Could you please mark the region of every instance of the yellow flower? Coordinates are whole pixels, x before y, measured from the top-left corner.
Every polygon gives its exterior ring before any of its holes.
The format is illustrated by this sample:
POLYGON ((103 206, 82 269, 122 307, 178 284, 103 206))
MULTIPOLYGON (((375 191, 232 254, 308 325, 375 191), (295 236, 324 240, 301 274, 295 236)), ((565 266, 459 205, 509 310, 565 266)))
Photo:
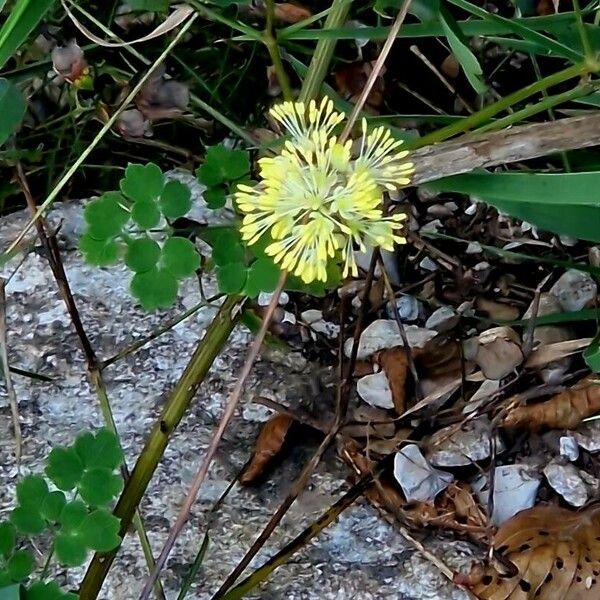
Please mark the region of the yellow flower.
POLYGON ((402 142, 394 139, 386 127, 378 127, 368 133, 366 120, 362 120, 362 136, 356 156, 352 156, 352 141, 341 143, 333 132, 346 116, 333 110, 333 102, 325 97, 321 103, 284 102, 272 108, 270 113, 288 133, 289 137, 279 155, 259 160, 259 183, 255 186, 239 185, 234 197, 244 217, 240 232, 244 240, 252 245, 268 233, 274 241, 265 250, 283 269, 300 277, 307 283, 317 280, 327 281, 327 263, 337 255, 343 260, 343 275, 358 275, 358 270, 354 258, 354 248, 365 250, 367 245, 392 250, 395 243, 406 243, 401 231, 405 214, 383 215, 383 193, 408 184, 413 170, 412 163, 404 161, 408 153, 398 150, 402 142))

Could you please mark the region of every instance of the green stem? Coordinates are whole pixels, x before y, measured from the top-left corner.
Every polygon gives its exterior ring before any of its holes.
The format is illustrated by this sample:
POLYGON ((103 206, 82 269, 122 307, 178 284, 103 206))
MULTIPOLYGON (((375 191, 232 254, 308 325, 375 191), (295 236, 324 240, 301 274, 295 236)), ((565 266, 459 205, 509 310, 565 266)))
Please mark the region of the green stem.
POLYGON ((291 85, 283 63, 276 38, 274 34, 275 6, 274 0, 266 0, 266 23, 262 38, 264 43, 267 48, 285 100, 289 101, 293 101, 293 95, 291 85))
POLYGON ((573 0, 573 6, 575 10, 576 16, 577 26, 586 58, 587 59, 593 62, 595 59, 595 54, 591 43, 589 37, 588 32, 585 26, 579 4, 579 0, 573 0))
MULTIPOLYGON (((197 347, 185 370, 169 398, 159 418, 155 423, 138 458, 114 511, 121 523, 120 536, 124 537, 132 521, 134 514, 167 446, 171 436, 178 425, 214 360, 227 340, 237 319, 242 300, 235 296, 229 296, 225 300, 218 313, 208 328, 203 339, 197 347)), ((87 570, 80 589, 80 600, 96 600, 104 580, 117 553, 118 548, 108 553, 95 555, 87 570)))
POLYGON ((407 147, 414 149, 443 141, 456 135, 464 133, 486 122, 497 114, 526 99, 535 94, 576 77, 586 75, 591 69, 591 65, 580 63, 548 76, 525 87, 503 98, 462 120, 456 122, 422 137, 412 142, 407 142, 407 147))
MULTIPOLYGON (((314 54, 308 69, 307 75, 303 83, 299 99, 304 102, 316 97, 319 93, 322 84, 327 74, 337 41, 334 37, 330 39, 322 39, 318 41, 314 54)), ((323 27, 324 30, 340 27, 346 20, 352 2, 348 0, 333 0, 330 13, 328 15, 323 27)))

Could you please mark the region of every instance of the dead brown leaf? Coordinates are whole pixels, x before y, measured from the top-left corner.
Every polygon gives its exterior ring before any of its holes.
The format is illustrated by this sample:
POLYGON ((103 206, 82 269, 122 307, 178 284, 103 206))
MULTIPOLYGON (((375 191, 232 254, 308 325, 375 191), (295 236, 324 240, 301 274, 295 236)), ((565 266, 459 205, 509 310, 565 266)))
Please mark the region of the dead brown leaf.
POLYGON ((279 21, 290 24, 293 24, 299 22, 312 16, 312 12, 306 7, 297 4, 287 3, 275 3, 275 18, 279 21))
POLYGON ((523 362, 524 358, 521 348, 521 342, 517 333, 512 329, 508 327, 496 327, 483 332, 479 336, 478 340, 479 344, 474 359, 487 379, 497 380, 502 379, 511 373, 518 366, 523 362))
POLYGON ((396 347, 381 351, 378 355, 378 361, 385 373, 391 390, 395 409, 399 415, 404 413, 406 409, 406 383, 409 370, 409 361, 407 353, 405 349, 401 347, 396 347))
POLYGON ((451 79, 455 79, 459 76, 460 72, 460 64, 455 55, 451 53, 444 59, 441 65, 441 70, 447 77, 451 79))
POLYGON ((240 482, 245 485, 251 484, 258 478, 263 475, 269 463, 272 459, 280 450, 283 445, 285 438, 290 427, 294 421, 291 416, 280 414, 276 414, 269 419, 263 426, 257 439, 253 455, 250 463, 240 478, 240 482))
POLYGON ((475 565, 468 580, 468 587, 482 600, 596 600, 600 595, 600 508, 596 506, 582 512, 574 512, 560 507, 540 505, 519 513, 502 525, 494 537, 494 547, 499 556, 495 564, 475 565))
POLYGON ((508 413, 503 422, 503 426, 507 428, 518 427, 526 427, 535 431, 543 428, 560 429, 574 429, 586 418, 600 411, 600 379, 593 375, 585 378, 571 388, 556 395, 547 401, 532 405, 518 407, 508 413))
MULTIPOLYGON (((358 61, 345 66, 334 73, 337 91, 346 99, 355 104, 361 94, 372 71, 375 61, 368 62, 358 61)), ((385 66, 376 78, 375 83, 366 100, 366 105, 372 109, 378 109, 383 103, 384 97, 385 85, 383 77, 385 73, 385 66)))

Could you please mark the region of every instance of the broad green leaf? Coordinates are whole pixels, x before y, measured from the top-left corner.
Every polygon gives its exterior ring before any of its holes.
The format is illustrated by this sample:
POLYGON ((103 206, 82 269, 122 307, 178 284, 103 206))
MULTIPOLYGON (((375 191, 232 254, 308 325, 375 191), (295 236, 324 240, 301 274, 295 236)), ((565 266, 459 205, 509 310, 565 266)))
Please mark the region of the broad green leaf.
POLYGON ((245 295, 251 297, 255 297, 261 292, 273 292, 277 286, 280 274, 280 270, 274 262, 268 258, 259 258, 252 264, 248 270, 248 276, 244 291, 245 295))
POLYGON ((222 186, 209 187, 203 194, 203 197, 209 209, 217 209, 221 208, 226 205, 227 194, 226 189, 222 186))
POLYGON ((74 500, 67 503, 63 509, 60 516, 60 521, 63 531, 71 533, 78 530, 78 529, 88 514, 87 506, 80 500, 74 500))
POLYGON ((600 373, 600 332, 594 338, 590 345, 586 349, 583 353, 583 357, 587 365, 593 373, 600 373))
POLYGON ((239 262, 235 263, 229 263, 217 268, 217 278, 220 291, 227 294, 236 294, 241 292, 246 282, 247 276, 247 267, 242 263, 239 262))
POLYGON ((164 216, 170 219, 175 219, 183 216, 188 213, 192 205, 191 198, 191 193, 188 186, 179 181, 173 180, 166 183, 160 197, 160 208, 164 216))
POLYGON ((16 528, 21 533, 29 535, 37 535, 43 532, 46 526, 46 522, 37 511, 30 508, 21 507, 17 507, 10 513, 10 521, 16 528))
POLYGON ((13 584, 6 586, 0 583, 0 600, 21 600, 22 596, 21 592, 23 587, 19 584, 13 584))
POLYGON ((45 499, 49 492, 48 486, 44 478, 38 475, 28 475, 17 484, 17 498, 20 506, 27 508, 33 508, 39 512, 40 503, 45 499))
POLYGON ((232 182, 243 177, 249 172, 250 168, 248 153, 242 150, 231 150, 221 145, 209 147, 207 150, 204 162, 197 171, 197 176, 201 183, 209 187, 215 186, 227 182, 232 182))
POLYGON ((487 86, 482 78, 483 72, 481 67, 477 59, 471 50, 468 41, 463 36, 454 18, 447 9, 443 8, 440 11, 441 21, 446 37, 454 55, 460 64, 469 82, 473 88, 478 94, 482 94, 486 92, 487 86))
POLYGON ((153 163, 143 164, 129 164, 125 171, 125 177, 121 180, 120 185, 121 191, 129 198, 135 202, 154 202, 158 200, 165 184, 163 173, 157 165, 153 163))
POLYGON ((15 546, 16 540, 16 530, 13 524, 7 521, 0 523, 0 556, 8 557, 12 552, 15 546))
POLYGON ((181 237, 171 237, 165 243, 162 250, 162 255, 161 262, 165 269, 178 279, 184 278, 193 275, 200 265, 200 257, 194 244, 188 239, 181 237))
POLYGON ((7 569, 13 581, 18 582, 26 580, 32 572, 35 564, 33 556, 29 551, 19 550, 12 555, 7 564, 7 569))
POLYGON ((49 454, 45 471, 48 476, 59 489, 67 491, 75 488, 80 480, 83 473, 83 466, 82 462, 74 448, 55 447, 49 454))
POLYGON ((166 308, 172 305, 177 298, 178 284, 175 276, 165 269, 159 269, 155 268, 151 270, 143 273, 138 273, 132 278, 131 285, 131 290, 133 294, 140 302, 143 308, 147 310, 152 310, 158 308, 166 308))
POLYGON ((128 0, 127 5, 131 11, 158 12, 167 12, 169 8, 169 0, 128 0))
POLYGON ((120 475, 113 473, 111 469, 105 468, 95 468, 90 470, 86 470, 78 486, 79 494, 84 501, 91 506, 103 506, 109 503, 118 495, 122 488, 122 479, 120 475))
POLYGON ((121 463, 123 459, 123 454, 116 435, 107 429, 103 428, 95 434, 88 432, 79 435, 75 442, 75 448, 83 463, 87 469, 98 467, 104 467, 112 470, 118 467, 121 463))
POLYGON ((223 230, 215 239, 213 244, 212 257, 213 261, 218 265, 223 265, 234 262, 244 262, 245 254, 245 250, 239 232, 236 230, 223 230))
POLYGON ((130 240, 127 245, 127 251, 125 257, 125 263, 130 269, 136 272, 145 272, 155 267, 161 254, 161 249, 158 243, 147 237, 130 240))
POLYGON ((55 543, 55 552, 58 560, 62 565, 69 566, 79 566, 85 562, 87 555, 87 546, 82 536, 76 531, 74 532, 61 532, 56 536, 55 543))
POLYGON ((2 69, 10 57, 14 55, 21 45, 35 28, 48 10, 55 2, 55 0, 17 0, 8 17, 0 29, 0 69, 2 69))
POLYGON ((119 519, 104 509, 97 509, 88 515, 82 524, 80 530, 81 535, 88 547, 98 552, 106 552, 114 549, 120 544, 121 540, 118 534, 120 526, 119 519))
POLYGON ((59 521, 62 511, 66 504, 66 498, 64 493, 60 491, 53 491, 46 496, 40 506, 40 514, 47 520, 54 523, 59 521))
POLYGON ((157 226, 160 222, 161 214, 157 204, 155 201, 140 200, 135 202, 131 210, 131 217, 142 229, 147 230, 151 229, 157 226))
POLYGON ((34 582, 27 590, 25 596, 25 600, 77 600, 77 596, 75 594, 63 592, 56 582, 50 581, 52 582, 34 582))
POLYGON ((79 241, 79 247, 84 255, 86 262, 98 266, 108 266, 116 263, 119 257, 120 245, 113 239, 109 239, 99 240, 95 239, 88 234, 84 234, 79 241))
POLYGON ((26 112, 26 105, 24 97, 17 87, 6 79, 0 77, 0 146, 4 144, 9 137, 17 128, 20 124, 26 112))
POLYGON ((105 192, 100 198, 93 200, 86 205, 84 212, 84 217, 88 225, 87 235, 97 240, 104 240, 115 237, 121 233, 124 226, 129 219, 129 213, 123 207, 124 198, 117 192, 105 192))
POLYGON ((513 216, 550 231, 588 241, 600 242, 600 199, 597 192, 600 181, 600 171, 580 173, 548 174, 544 173, 474 173, 450 177, 426 184, 426 188, 440 192, 456 192, 472 195, 513 216))

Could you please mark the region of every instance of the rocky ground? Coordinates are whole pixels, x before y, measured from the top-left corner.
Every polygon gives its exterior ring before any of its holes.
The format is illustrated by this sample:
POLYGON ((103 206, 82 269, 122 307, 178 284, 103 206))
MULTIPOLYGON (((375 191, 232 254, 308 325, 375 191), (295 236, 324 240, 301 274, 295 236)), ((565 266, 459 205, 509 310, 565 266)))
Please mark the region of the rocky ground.
MULTIPOLYGON (((36 247, 23 258, 22 254, 3 267, 0 274, 6 278, 19 266, 6 287, 10 357, 11 365, 53 377, 50 383, 14 376, 24 434, 23 473, 40 470, 51 446, 70 443, 79 431, 99 427, 102 423, 96 395, 88 383, 84 358, 47 263, 36 247)), ((359 503, 346 512, 339 521, 272 577, 255 597, 266 599, 319 599, 462 600, 466 596, 449 583, 367 504, 359 503)), ((170 558, 163 580, 168 598, 173 599, 202 539, 207 512, 248 457, 261 422, 267 418, 269 411, 251 401, 256 394, 294 405, 304 402, 314 367, 299 357, 270 352, 263 354, 248 385, 245 403, 229 431, 191 518, 170 558)), ((217 308, 207 307, 134 354, 115 363, 104 372, 108 393, 130 467, 133 463, 153 422, 217 308)), ((167 534, 242 363, 250 337, 245 329, 236 329, 171 442, 141 507, 154 548, 158 549, 167 534)), ((52 222, 62 221, 61 240, 65 268, 87 332, 98 355, 103 359, 156 329, 170 315, 142 313, 127 292, 128 273, 120 268, 101 270, 84 265, 75 245, 82 212, 76 204, 53 211, 52 222)), ((297 447, 259 488, 233 488, 212 530, 208 553, 189 598, 205 600, 241 557, 281 501, 312 447, 297 447)), ((327 508, 346 487, 347 468, 331 454, 320 466, 309 487, 287 515, 256 564, 275 551, 327 508)), ((127 538, 103 591, 104 600, 136 600, 146 570, 134 535, 127 538)), ((0 387, 0 519, 11 509, 18 475, 5 392, 0 387)), ((425 542, 434 553, 454 568, 469 564, 469 547, 461 542, 435 539, 425 542)), ((0 219, 0 240, 13 240, 27 220, 23 212, 0 219)), ((198 290, 190 284, 173 315, 199 301, 198 290)), ((77 569, 59 575, 75 587, 82 573, 77 569)))

